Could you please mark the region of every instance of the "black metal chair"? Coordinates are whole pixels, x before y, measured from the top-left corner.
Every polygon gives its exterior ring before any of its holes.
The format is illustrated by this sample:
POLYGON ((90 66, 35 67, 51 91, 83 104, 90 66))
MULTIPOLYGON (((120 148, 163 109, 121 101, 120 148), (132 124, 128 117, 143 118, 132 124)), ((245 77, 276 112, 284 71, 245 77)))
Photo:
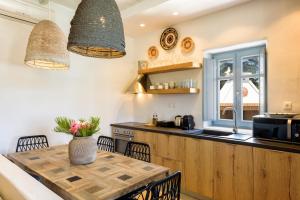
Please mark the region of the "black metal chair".
POLYGON ((171 200, 180 200, 181 175, 181 172, 175 172, 175 173, 163 179, 151 183, 147 186, 140 189, 135 190, 139 192, 136 193, 130 193, 118 199, 121 200, 171 200))
POLYGON ((114 139, 110 137, 104 136, 99 136, 98 139, 97 143, 98 149, 105 151, 114 152, 115 152, 114 147, 114 139))
POLYGON ((46 136, 44 135, 36 135, 32 136, 28 136, 20 137, 18 140, 17 146, 16 148, 16 152, 22 152, 37 149, 45 148, 49 147, 48 141, 46 136))
POLYGON ((128 141, 126 148, 124 156, 125 154, 125 156, 140 160, 147 162, 151 162, 151 158, 150 147, 149 145, 145 143, 135 142, 130 141, 129 143, 128 141))
POLYGON ((149 192, 147 192, 146 197, 146 199, 157 200, 180 200, 180 196, 181 178, 181 172, 177 172, 159 181, 153 183, 150 187, 149 192))

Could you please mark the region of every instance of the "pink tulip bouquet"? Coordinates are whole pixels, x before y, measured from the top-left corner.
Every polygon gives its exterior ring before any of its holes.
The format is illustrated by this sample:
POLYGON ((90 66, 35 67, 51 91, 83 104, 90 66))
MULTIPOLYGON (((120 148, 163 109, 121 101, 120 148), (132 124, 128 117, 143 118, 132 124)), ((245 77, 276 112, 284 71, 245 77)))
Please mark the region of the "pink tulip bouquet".
POLYGON ((92 117, 88 120, 81 119, 77 121, 66 117, 57 117, 55 120, 57 124, 57 127, 55 127, 54 131, 59 132, 61 132, 73 135, 75 137, 86 137, 91 136, 96 133, 100 130, 99 126, 100 122, 100 118, 98 117, 92 117))

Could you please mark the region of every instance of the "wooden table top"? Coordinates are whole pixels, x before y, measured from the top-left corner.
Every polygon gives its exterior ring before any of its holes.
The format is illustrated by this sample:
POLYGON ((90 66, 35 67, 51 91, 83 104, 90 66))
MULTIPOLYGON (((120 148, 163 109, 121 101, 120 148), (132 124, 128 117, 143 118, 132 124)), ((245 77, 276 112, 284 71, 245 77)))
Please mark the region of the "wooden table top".
POLYGON ((164 177, 168 173, 169 169, 158 165, 137 160, 114 153, 102 151, 98 151, 96 160, 94 163, 87 165, 71 165, 68 158, 68 145, 63 145, 44 149, 30 151, 11 154, 7 155, 9 159, 22 168, 30 173, 33 173, 42 178, 42 182, 49 188, 63 198, 69 200, 106 200, 118 198, 142 186, 147 184, 156 179, 164 177))

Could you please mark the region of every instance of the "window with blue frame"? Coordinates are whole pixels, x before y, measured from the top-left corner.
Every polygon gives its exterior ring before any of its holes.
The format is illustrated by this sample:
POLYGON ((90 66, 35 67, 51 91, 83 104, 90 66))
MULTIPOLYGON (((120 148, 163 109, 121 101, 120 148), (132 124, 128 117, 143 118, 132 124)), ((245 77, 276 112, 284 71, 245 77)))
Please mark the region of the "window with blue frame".
POLYGON ((220 53, 212 54, 209 59, 205 59, 204 72, 204 120, 209 121, 212 126, 232 126, 236 117, 237 124, 239 128, 252 128, 252 118, 254 115, 263 114, 266 110, 266 55, 265 46, 258 46, 260 47, 255 47, 220 53))

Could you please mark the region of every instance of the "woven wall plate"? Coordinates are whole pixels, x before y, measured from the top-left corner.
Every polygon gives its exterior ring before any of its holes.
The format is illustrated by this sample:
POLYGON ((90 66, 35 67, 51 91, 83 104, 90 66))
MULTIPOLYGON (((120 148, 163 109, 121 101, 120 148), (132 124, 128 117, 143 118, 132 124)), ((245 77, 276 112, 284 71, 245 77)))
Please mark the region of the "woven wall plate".
POLYGON ((181 50, 186 53, 187 53, 191 52, 194 48, 195 45, 193 40, 191 39, 193 38, 187 37, 183 39, 181 43, 181 50))
POLYGON ((151 46, 148 50, 148 56, 150 59, 154 59, 158 57, 159 53, 158 49, 154 46, 151 46))
POLYGON ((177 29, 172 28, 168 28, 164 30, 161 36, 160 41, 161 47, 165 50, 169 50, 173 49, 176 45, 178 41, 178 34, 176 30, 177 29))

